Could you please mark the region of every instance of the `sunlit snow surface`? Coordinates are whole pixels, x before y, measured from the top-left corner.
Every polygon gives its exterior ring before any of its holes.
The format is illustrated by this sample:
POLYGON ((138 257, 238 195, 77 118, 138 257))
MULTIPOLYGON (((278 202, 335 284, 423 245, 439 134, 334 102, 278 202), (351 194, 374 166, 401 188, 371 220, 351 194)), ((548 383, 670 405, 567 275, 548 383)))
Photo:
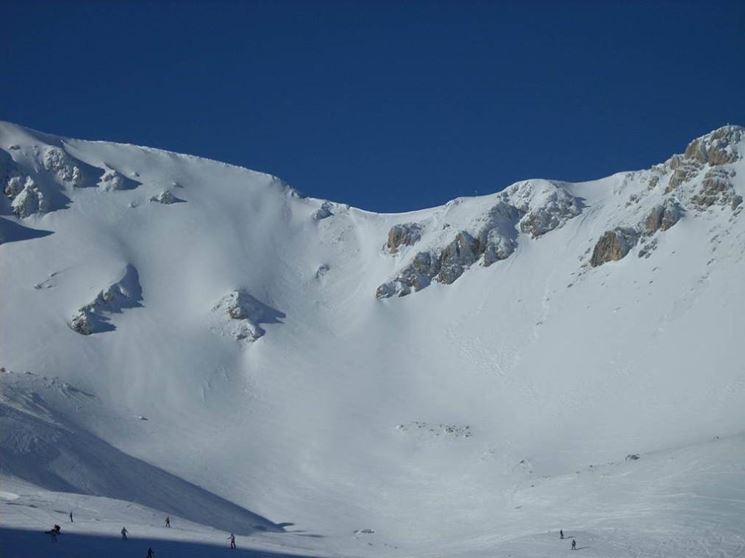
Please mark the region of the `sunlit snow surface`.
POLYGON ((0 542, 3 556, 144 556, 149 545, 161 556, 210 556, 228 553, 227 535, 235 531, 243 555, 368 556, 558 556, 570 552, 570 539, 559 540, 558 529, 575 538, 581 556, 740 556, 745 550, 745 360, 741 358, 745 327, 745 220, 731 198, 745 193, 743 160, 682 171, 674 164, 580 184, 528 180, 507 191, 408 214, 380 215, 302 196, 274 177, 203 159, 134 146, 60 139, 2 123, 0 146, 13 160, 2 168, 34 179, 23 198, 3 198, 0 255, 0 542), (448 285, 435 280, 405 297, 376 298, 377 287, 399 276, 421 251, 439 254, 463 230, 476 239, 486 226, 515 241, 512 254, 487 266, 478 258, 448 285), (687 210, 674 226, 644 238, 622 259, 591 268, 590 255, 602 234, 617 227, 639 227, 650 211, 672 196, 687 210), (418 224, 421 238, 392 252, 386 245, 393 224, 418 224), (107 326, 100 330, 75 329, 74 317, 91 304, 107 326), (520 220, 491 222, 500 201, 520 208, 520 220), (710 206, 693 209, 705 182, 719 198, 710 206), (56 522, 64 528, 56 544, 44 532, 56 522), (678 189, 665 190, 675 172, 686 174, 678 189), (731 192, 716 188, 714 170, 732 185, 731 192), (130 531, 130 541, 119 540, 122 525, 130 531), (162 525, 167 513, 174 519, 170 531, 162 525), (638 255, 653 242, 648 258, 638 255))

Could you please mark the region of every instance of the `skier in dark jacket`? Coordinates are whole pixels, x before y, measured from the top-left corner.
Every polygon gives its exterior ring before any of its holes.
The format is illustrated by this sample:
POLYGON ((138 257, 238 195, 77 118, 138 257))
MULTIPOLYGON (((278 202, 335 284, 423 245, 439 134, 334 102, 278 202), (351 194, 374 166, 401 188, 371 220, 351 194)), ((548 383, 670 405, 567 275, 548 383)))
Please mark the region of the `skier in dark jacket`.
POLYGON ((71 511, 69 514, 70 521, 71 523, 75 522, 73 520, 73 514, 71 511))
POLYGON ((146 556, 146 558, 154 558, 154 553, 151 547, 149 547, 146 556))
POLYGON ((170 518, 168 515, 165 520, 165 526, 166 528, 170 528, 171 526, 170 518))
POLYGON ((122 527, 121 531, 121 535, 123 540, 127 540, 127 535, 128 531, 127 531, 126 527, 122 527))
POLYGON ((576 550, 576 541, 574 538, 572 541, 571 548, 572 550, 576 550))
POLYGON ((57 536, 61 534, 61 528, 59 525, 55 524, 51 530, 45 532, 45 533, 50 535, 53 541, 53 542, 57 542, 57 536))
POLYGON ((560 539, 564 540, 564 534, 563 529, 560 529, 560 539))
POLYGON ((232 532, 228 538, 228 539, 230 543, 230 548, 232 549, 236 549, 235 535, 232 532))

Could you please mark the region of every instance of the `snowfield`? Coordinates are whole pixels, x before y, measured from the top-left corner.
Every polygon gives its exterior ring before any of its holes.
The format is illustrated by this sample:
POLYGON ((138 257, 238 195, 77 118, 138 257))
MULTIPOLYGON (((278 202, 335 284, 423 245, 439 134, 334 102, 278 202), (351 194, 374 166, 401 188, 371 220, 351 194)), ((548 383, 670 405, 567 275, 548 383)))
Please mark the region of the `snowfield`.
POLYGON ((456 199, 443 206, 404 214, 377 214, 302 195, 275 177, 200 158, 135 146, 61 138, 0 122, 0 546, 3 556, 143 556, 151 546, 158 556, 388 556, 537 557, 569 555, 572 536, 582 557, 744 556, 745 552, 745 366, 741 349, 745 328, 745 129, 728 125, 691 142, 684 152, 652 168, 583 183, 528 179, 489 196, 456 199), (63 527, 56 543, 43 533, 56 523, 63 527), (229 532, 237 534, 238 551, 227 549, 229 532))

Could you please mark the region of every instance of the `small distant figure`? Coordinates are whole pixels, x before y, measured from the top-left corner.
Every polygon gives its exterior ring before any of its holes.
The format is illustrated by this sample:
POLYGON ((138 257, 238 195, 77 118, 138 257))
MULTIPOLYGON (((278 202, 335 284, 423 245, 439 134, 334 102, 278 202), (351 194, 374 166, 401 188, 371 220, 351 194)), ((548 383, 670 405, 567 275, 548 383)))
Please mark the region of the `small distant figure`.
POLYGON ((170 518, 168 515, 165 520, 165 526, 166 528, 170 528, 171 526, 170 518))
POLYGON ((228 538, 228 540, 230 544, 230 549, 236 549, 235 535, 232 532, 228 538))
POLYGON ((121 535, 123 540, 127 540, 127 538, 128 530, 125 528, 127 527, 122 527, 121 531, 121 535))
POLYGON ((70 521, 71 523, 75 522, 73 520, 73 515, 72 510, 69 514, 70 521))
POLYGON ((565 538, 564 535, 563 529, 560 529, 560 539, 564 540, 563 539, 565 538))
POLYGON ((53 541, 53 542, 57 542, 57 536, 61 534, 61 528, 59 525, 55 524, 52 529, 48 530, 50 531, 45 531, 46 534, 49 534, 53 541))
POLYGON ((572 539, 571 549, 574 550, 576 550, 576 540, 574 539, 572 539))
POLYGON ((149 547, 146 556, 146 558, 154 558, 154 552, 151 547, 149 547))

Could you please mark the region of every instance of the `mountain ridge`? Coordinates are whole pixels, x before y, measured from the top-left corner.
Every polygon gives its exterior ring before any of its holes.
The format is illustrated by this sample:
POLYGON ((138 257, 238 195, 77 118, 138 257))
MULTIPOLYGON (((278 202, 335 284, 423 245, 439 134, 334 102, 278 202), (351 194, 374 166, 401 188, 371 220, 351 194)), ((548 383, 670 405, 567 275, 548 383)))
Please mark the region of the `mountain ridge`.
MULTIPOLYGON (((509 526, 509 540, 557 528, 557 516, 590 530, 599 524, 562 502, 585 489, 588 505, 603 504, 603 487, 574 474, 604 462, 628 473, 627 454, 650 455, 662 450, 740 434, 744 427, 745 370, 738 355, 739 333, 745 326, 745 297, 739 284, 745 268, 743 128, 723 127, 690 142, 695 146, 651 168, 578 183, 531 179, 486 196, 459 198, 442 206, 400 214, 377 214, 326 200, 302 197, 270 175, 129 145, 71 140, 64 147, 22 142, 0 133, 0 176, 3 186, 1 224, 52 234, 23 240, 15 228, 0 246, 1 407, 37 401, 23 410, 44 421, 58 420, 136 459, 275 523, 289 522, 326 538, 323 554, 355 555, 436 552, 444 542, 465 553, 498 523, 509 526), (81 397, 32 379, 42 377, 93 396, 81 397), (530 497, 532 485, 547 487, 540 500, 530 497), (91 327, 70 327, 82 312, 91 327), (390 282, 392 297, 375 297, 390 282)), ((0 471, 6 477, 42 479, 89 468, 88 453, 66 453, 64 468, 35 443, 35 427, 18 425, 24 436, 0 438, 0 449, 32 470, 10 465, 0 471)), ((659 502, 648 502, 653 515, 671 523, 695 509, 695 499, 672 512, 659 502)), ((631 521, 628 534, 652 546, 658 535, 631 521)), ((636 502, 617 492, 620 509, 633 517, 636 502)), ((649 478, 665 478, 663 468, 651 468, 649 478)), ((736 547, 736 538, 723 526, 722 535, 736 547)), ((143 492, 129 477, 132 493, 143 492)))

